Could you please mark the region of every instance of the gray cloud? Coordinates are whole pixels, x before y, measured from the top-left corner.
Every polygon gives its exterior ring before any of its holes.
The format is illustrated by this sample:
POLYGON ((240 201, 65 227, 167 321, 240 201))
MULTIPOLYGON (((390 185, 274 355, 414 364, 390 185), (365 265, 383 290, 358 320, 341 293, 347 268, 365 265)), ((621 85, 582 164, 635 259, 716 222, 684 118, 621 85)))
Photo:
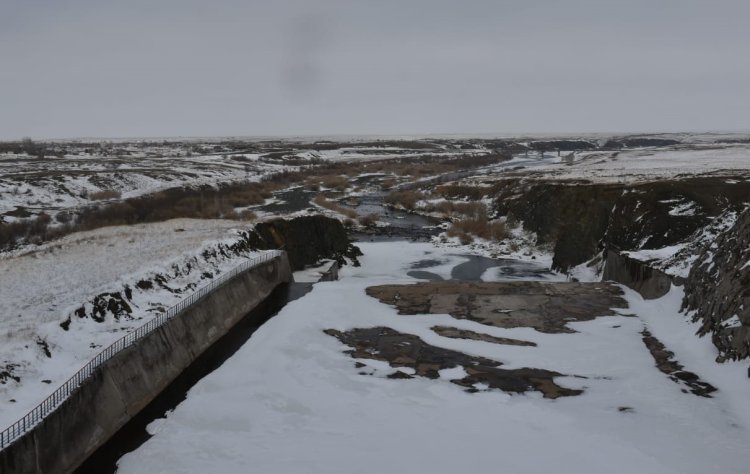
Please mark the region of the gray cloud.
POLYGON ((750 129, 750 63, 745 58, 750 32, 746 25, 750 3, 725 0, 538 1, 354 0, 343 1, 135 0, 121 3, 86 0, 0 0, 0 138, 22 137, 352 134, 484 133, 750 129))

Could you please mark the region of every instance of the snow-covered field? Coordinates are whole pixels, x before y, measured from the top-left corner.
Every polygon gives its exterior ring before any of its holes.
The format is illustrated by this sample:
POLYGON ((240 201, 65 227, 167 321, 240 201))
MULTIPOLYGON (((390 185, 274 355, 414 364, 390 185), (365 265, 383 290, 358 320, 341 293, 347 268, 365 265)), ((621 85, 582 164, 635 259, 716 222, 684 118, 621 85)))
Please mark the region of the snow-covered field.
POLYGON ((10 425, 52 392, 101 350, 132 328, 139 326, 185 297, 217 275, 234 267, 255 254, 251 251, 229 252, 227 247, 240 240, 241 224, 235 221, 176 219, 161 223, 111 227, 71 235, 28 251, 0 255, 0 372, 8 371, 10 376, 0 378, 0 429, 10 425), (92 320, 92 301, 97 295, 117 293, 132 311, 116 317, 111 311, 106 311, 101 322, 92 320), (83 306, 86 314, 83 318, 74 313, 83 306), (60 325, 69 320, 67 331, 60 325), (142 289, 137 285, 140 281, 147 282, 142 289))
MULTIPOLYGON (((258 154, 188 156, 150 156, 144 157, 76 156, 36 158, 0 154, 0 216, 19 207, 32 214, 44 211, 53 216, 59 211, 97 203, 103 198, 107 200, 133 197, 180 186, 195 186, 260 180, 262 176, 275 172, 297 168, 258 161, 258 154)), ((5 221, 13 220, 12 216, 4 216, 5 221)))
POLYGON ((362 143, 320 145, 290 141, 256 142, 251 141, 236 143, 219 140, 205 143, 187 140, 152 144, 103 142, 89 145, 62 142, 48 149, 58 154, 40 157, 22 153, 0 152, 0 222, 10 222, 44 212, 54 217, 58 212, 152 193, 172 188, 258 181, 272 173, 300 170, 301 165, 313 165, 326 162, 377 160, 431 156, 458 156, 466 154, 485 154, 492 151, 477 144, 466 150, 443 143, 418 142, 414 147, 361 142, 362 143))
POLYGON ((261 327, 231 359, 192 388, 183 404, 148 428, 154 437, 119 461, 120 473, 164 472, 179 473, 230 472, 318 473, 383 472, 453 473, 457 472, 700 473, 747 473, 747 448, 750 437, 749 387, 742 363, 715 364, 712 344, 693 335, 695 328, 678 312, 681 295, 678 288, 660 300, 645 302, 635 293, 625 290, 630 309, 586 322, 569 323, 575 334, 546 334, 527 328, 502 329, 444 315, 400 317, 394 308, 364 294, 371 285, 415 282, 405 275, 413 262, 435 259, 435 272, 446 274, 451 265, 464 261, 454 250, 425 243, 384 242, 362 244, 361 268, 344 267, 339 281, 316 284, 312 292, 286 306, 280 314, 261 327), (582 395, 549 400, 536 393, 514 396, 494 389, 471 394, 449 381, 456 369, 447 370, 435 381, 419 377, 405 381, 385 378, 393 370, 384 362, 359 358, 364 367, 357 370, 340 341, 325 334, 323 330, 384 326, 421 337, 426 343, 504 362, 504 368, 537 367, 585 377, 558 377, 557 384, 586 390, 582 395), (658 370, 641 339, 644 327, 664 341, 681 362, 719 389, 711 399, 689 394, 658 370), (441 337, 429 329, 437 324, 535 342, 536 348, 441 337), (364 370, 375 376, 357 374, 364 370))
POLYGON ((600 151, 576 153, 572 163, 566 163, 559 158, 553 163, 535 167, 533 171, 541 177, 553 179, 584 179, 602 182, 625 182, 673 178, 679 176, 704 175, 733 177, 741 175, 746 178, 750 177, 750 144, 723 145, 719 146, 712 144, 708 145, 677 146, 657 148, 643 148, 618 151, 600 151))
MULTIPOLYGON (((322 150, 320 151, 299 153, 295 156, 306 157, 313 157, 323 159, 327 161, 378 160, 404 158, 413 158, 425 155, 438 156, 454 156, 458 154, 467 153, 454 149, 429 149, 420 151, 416 150, 407 150, 397 147, 345 147, 333 150, 322 150)), ((473 154, 487 154, 489 150, 482 148, 476 150, 471 149, 468 153, 473 154)))
MULTIPOLYGON (((40 157, 20 153, 0 152, 0 222, 9 222, 43 212, 55 216, 58 212, 151 193, 170 188, 257 181, 274 172, 299 169, 300 165, 327 162, 377 160, 426 156, 444 156, 479 155, 495 152, 493 142, 467 138, 455 141, 423 138, 401 143, 358 140, 347 142, 248 141, 238 143, 226 141, 202 142, 182 141, 147 144, 106 142, 95 144, 66 143, 55 155, 40 157)), ((677 175, 750 175, 750 143, 714 143, 709 135, 679 135, 671 138, 686 140, 684 144, 665 147, 624 149, 619 151, 578 151, 570 164, 551 151, 540 157, 533 152, 495 166, 492 171, 522 167, 545 178, 566 179, 592 179, 615 182, 673 177, 677 175)), ((533 139, 509 139, 517 148, 533 145, 533 139)), ((605 143, 606 138, 589 136, 590 143, 605 143)))

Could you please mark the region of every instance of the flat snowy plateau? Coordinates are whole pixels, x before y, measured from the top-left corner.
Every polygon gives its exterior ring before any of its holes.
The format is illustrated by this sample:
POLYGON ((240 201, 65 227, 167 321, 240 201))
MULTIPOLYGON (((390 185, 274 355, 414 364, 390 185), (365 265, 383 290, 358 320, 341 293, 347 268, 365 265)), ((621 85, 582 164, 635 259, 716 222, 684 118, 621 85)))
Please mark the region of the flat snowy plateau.
POLYGON ((562 159, 536 167, 532 170, 544 179, 583 179, 595 182, 631 182, 666 179, 689 176, 725 176, 729 178, 750 175, 750 161, 747 157, 750 147, 746 144, 729 145, 701 144, 693 144, 659 148, 640 148, 617 151, 596 151, 578 152, 567 162, 562 159))

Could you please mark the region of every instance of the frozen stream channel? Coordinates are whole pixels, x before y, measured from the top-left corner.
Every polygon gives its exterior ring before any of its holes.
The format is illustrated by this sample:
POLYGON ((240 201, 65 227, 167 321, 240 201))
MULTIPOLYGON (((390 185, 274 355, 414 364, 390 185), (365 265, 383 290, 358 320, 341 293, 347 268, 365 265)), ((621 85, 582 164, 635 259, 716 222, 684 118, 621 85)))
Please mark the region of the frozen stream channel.
POLYGON ((360 243, 364 254, 360 268, 344 267, 339 281, 316 284, 311 292, 288 304, 220 367, 194 385, 183 402, 147 427, 152 436, 141 447, 119 459, 119 473, 165 472, 176 473, 237 472, 282 473, 418 472, 433 473, 477 472, 690 473, 745 473, 750 420, 747 400, 750 393, 743 364, 714 364, 711 342, 694 337, 694 327, 679 312, 680 289, 675 289, 662 299, 646 302, 629 290, 623 294, 628 306, 592 320, 567 322, 568 332, 542 332, 530 327, 497 327, 437 313, 400 316, 395 307, 365 294, 366 289, 378 285, 410 284, 430 279, 449 283, 463 263, 467 276, 480 275, 483 280, 554 280, 561 277, 546 272, 532 261, 516 265, 506 261, 496 266, 425 243, 388 242, 360 243), (502 363, 502 369, 538 368, 559 373, 554 382, 576 396, 545 398, 537 390, 520 394, 479 386, 471 393, 452 381, 468 374, 463 366, 438 370, 434 378, 422 377, 403 366, 402 377, 394 377, 394 366, 363 353, 356 359, 345 352, 350 349, 330 333, 383 326, 438 350, 502 363), (657 369, 641 338, 646 327, 683 362, 718 389, 711 399, 688 393, 657 369), (445 337, 434 332, 436 325, 489 337, 494 341, 445 337), (524 341, 522 345, 496 341, 524 341))

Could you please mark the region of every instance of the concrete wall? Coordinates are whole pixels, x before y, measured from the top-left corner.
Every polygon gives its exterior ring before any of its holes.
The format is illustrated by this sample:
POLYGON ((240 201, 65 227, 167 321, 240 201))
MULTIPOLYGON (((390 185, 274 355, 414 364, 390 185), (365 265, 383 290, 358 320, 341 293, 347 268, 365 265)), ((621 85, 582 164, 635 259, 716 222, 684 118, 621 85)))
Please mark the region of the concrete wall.
POLYGON ((284 255, 240 275, 215 291, 132 346, 120 352, 101 366, 60 406, 33 429, 0 453, 0 473, 52 473, 57 474, 71 472, 151 401, 203 352, 270 294, 277 285, 294 280, 285 253, 284 255))
POLYGON ((669 290, 673 282, 677 284, 682 284, 681 280, 679 281, 659 270, 651 267, 646 263, 621 254, 613 250, 607 250, 607 255, 605 265, 603 272, 603 280, 608 281, 612 281, 623 284, 641 294, 644 299, 656 299, 666 294, 669 290))

